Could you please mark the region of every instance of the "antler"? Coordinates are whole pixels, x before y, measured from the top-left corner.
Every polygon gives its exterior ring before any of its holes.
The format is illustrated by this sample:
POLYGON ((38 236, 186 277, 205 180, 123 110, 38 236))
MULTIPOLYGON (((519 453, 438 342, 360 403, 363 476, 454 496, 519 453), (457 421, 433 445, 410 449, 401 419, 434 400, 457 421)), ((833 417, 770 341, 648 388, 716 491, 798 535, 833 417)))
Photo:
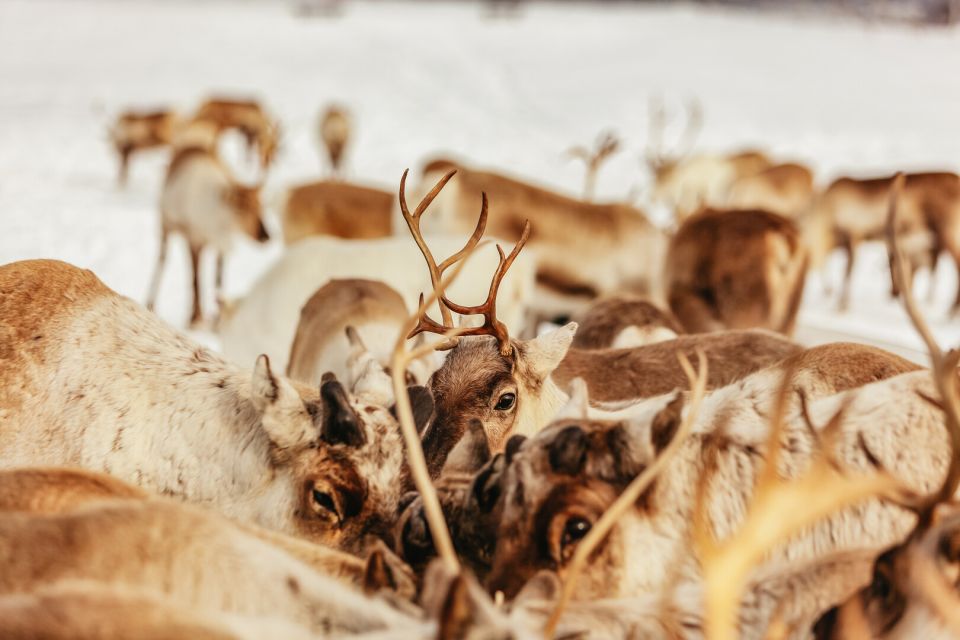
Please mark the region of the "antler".
POLYGON ((946 476, 939 490, 923 501, 918 510, 919 520, 918 529, 928 528, 935 506, 941 502, 951 499, 960 484, 960 393, 958 393, 956 369, 960 360, 960 352, 954 349, 944 355, 917 306, 912 290, 912 284, 906 259, 899 244, 896 232, 897 214, 897 203, 904 184, 904 174, 897 174, 892 183, 886 229, 887 248, 890 254, 892 276, 898 285, 907 314, 928 349, 934 381, 942 402, 946 425, 950 439, 952 455, 946 476))
MULTIPOLYGON (((475 230, 463 248, 437 265, 433 256, 422 235, 420 228, 420 219, 428 206, 457 171, 448 172, 421 201, 414 212, 410 213, 405 200, 405 181, 409 170, 405 170, 401 179, 399 196, 402 215, 425 259, 430 273, 433 289, 441 311, 442 324, 435 321, 424 312, 419 315, 418 324, 407 334, 408 339, 424 332, 445 334, 454 328, 451 311, 464 315, 483 315, 485 319, 483 326, 468 328, 458 333, 463 336, 491 335, 497 338, 501 353, 506 356, 510 354, 509 334, 506 326, 496 318, 496 299, 501 281, 528 239, 531 227, 529 221, 525 222, 522 235, 508 257, 498 244, 499 263, 492 280, 486 301, 480 305, 472 306, 459 305, 446 298, 442 284, 442 276, 447 269, 458 262, 476 247, 485 230, 488 213, 488 202, 486 194, 482 194, 481 212, 475 230)), ((436 348, 449 350, 457 343, 452 340, 436 348)), ((423 308, 424 297, 421 292, 419 305, 423 308)))
MULTIPOLYGON (((655 166, 664 164, 668 162, 667 154, 663 151, 663 139, 668 119, 663 100, 659 98, 651 98, 649 108, 647 158, 648 164, 655 166)), ((703 109, 699 100, 692 98, 686 102, 687 119, 685 127, 674 150, 671 154, 671 161, 679 160, 691 152, 702 127, 703 121, 703 109)))

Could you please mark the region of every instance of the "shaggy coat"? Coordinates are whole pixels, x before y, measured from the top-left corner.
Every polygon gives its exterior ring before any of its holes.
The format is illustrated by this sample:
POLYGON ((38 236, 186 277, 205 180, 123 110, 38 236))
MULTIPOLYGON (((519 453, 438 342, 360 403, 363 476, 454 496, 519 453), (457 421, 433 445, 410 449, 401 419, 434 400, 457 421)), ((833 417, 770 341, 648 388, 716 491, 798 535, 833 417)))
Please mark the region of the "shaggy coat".
POLYGON ((319 181, 293 187, 287 192, 285 202, 282 208, 282 223, 285 243, 289 245, 309 236, 326 235, 349 239, 366 239, 390 236, 392 232, 392 213, 396 199, 395 194, 378 189, 339 181, 319 181))

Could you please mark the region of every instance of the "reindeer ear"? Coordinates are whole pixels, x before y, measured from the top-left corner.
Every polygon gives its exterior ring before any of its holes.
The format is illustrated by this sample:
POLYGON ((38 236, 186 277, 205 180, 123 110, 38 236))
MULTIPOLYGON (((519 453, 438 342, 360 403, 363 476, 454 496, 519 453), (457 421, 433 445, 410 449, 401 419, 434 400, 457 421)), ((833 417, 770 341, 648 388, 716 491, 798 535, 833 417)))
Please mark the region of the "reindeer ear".
POLYGON ((438 626, 437 640, 462 640, 467 637, 470 629, 475 622, 475 606, 469 592, 469 584, 466 577, 462 574, 458 574, 450 583, 440 611, 438 626))
POLYGON ((272 443, 283 450, 307 444, 316 437, 316 429, 312 419, 306 410, 301 396, 285 378, 276 377, 271 370, 269 358, 264 353, 257 358, 251 381, 251 402, 261 416, 262 425, 272 443))
POLYGON ((527 440, 527 437, 521 434, 514 434, 507 442, 505 448, 505 458, 506 464, 510 464, 514 456, 521 448, 527 440))
POLYGON ((519 606, 523 601, 536 602, 550 602, 555 600, 559 596, 562 586, 556 572, 545 570, 540 571, 525 583, 513 601, 513 606, 519 606))
POLYGON ((582 377, 577 377, 572 380, 570 384, 570 398, 554 418, 554 420, 570 419, 571 420, 584 420, 588 417, 589 397, 587 385, 585 381, 582 377))
POLYGON ((524 347, 527 359, 534 373, 542 379, 546 377, 553 372, 564 358, 571 344, 578 326, 576 322, 571 322, 566 325, 525 342, 524 347))
POLYGON ((365 395, 367 400, 374 404, 385 407, 390 406, 395 400, 393 393, 392 380, 383 367, 369 351, 354 326, 347 326, 346 335, 351 348, 347 359, 348 383, 353 393, 359 395, 365 395))
POLYGON ((369 595, 385 589, 412 600, 416 594, 415 580, 411 569, 387 547, 383 541, 378 539, 372 544, 372 550, 366 560, 362 582, 362 589, 369 595))
MULTIPOLYGON (((407 387, 407 392, 409 397, 415 424, 418 434, 422 437, 426 429, 433 417, 435 406, 434 400, 431 392, 425 387, 417 385, 407 387)), ((392 415, 397 418, 396 404, 389 409, 392 415)))
POLYGON ((578 476, 586 461, 588 444, 588 438, 580 426, 572 425, 561 430, 550 443, 548 452, 550 465, 554 472, 571 476, 578 476))
POLYGON ((657 413, 652 422, 650 432, 650 440, 655 453, 662 451, 670 442, 678 430, 681 423, 684 404, 685 400, 682 391, 677 391, 673 399, 662 409, 657 413))
POLYGON ((342 444, 354 447, 360 447, 366 443, 366 436, 360 419, 350 404, 346 391, 339 381, 333 379, 323 383, 321 387, 321 397, 323 404, 322 426, 320 435, 322 440, 331 445, 342 444))
POLYGON ((501 482, 507 463, 504 454, 498 453, 476 475, 471 484, 471 495, 479 510, 484 513, 489 513, 497 503, 502 492, 501 482))
POLYGON ((491 459, 491 452, 483 425, 478 419, 472 419, 469 424, 465 433, 449 454, 440 475, 447 473, 475 473, 491 459))

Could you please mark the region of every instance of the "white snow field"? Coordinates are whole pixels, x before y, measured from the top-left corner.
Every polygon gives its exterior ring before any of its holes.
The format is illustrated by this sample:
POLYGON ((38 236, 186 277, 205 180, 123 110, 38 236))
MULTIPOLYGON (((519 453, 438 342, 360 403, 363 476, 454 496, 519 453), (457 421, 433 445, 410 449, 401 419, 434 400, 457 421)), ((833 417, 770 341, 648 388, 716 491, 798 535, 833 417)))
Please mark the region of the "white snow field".
MULTIPOLYGON (((760 145, 781 157, 812 163, 822 184, 840 173, 869 176, 899 169, 960 169, 960 82, 960 31, 872 25, 838 19, 748 13, 692 7, 533 3, 515 20, 487 20, 481 7, 470 2, 350 3, 341 19, 298 18, 284 2, 0 1, 0 262, 51 256, 93 269, 111 288, 142 301, 157 252, 157 198, 165 162, 163 152, 136 157, 127 189, 117 189, 115 159, 105 137, 108 121, 121 108, 169 104, 187 111, 210 92, 260 96, 284 126, 281 155, 267 182, 267 202, 275 202, 284 185, 317 177, 321 167, 314 140, 316 114, 330 100, 346 104, 354 111, 358 132, 349 160, 351 178, 394 189, 404 167, 417 168, 425 157, 444 151, 570 192, 580 191, 583 169, 563 154, 573 144, 591 142, 602 129, 615 129, 628 147, 601 170, 598 196, 619 199, 647 180, 639 162, 646 139, 648 98, 659 94, 676 104, 693 95, 703 103, 706 116, 698 150, 723 150, 760 145)), ((889 300, 885 252, 878 245, 863 252, 850 313, 838 314, 813 275, 802 308, 800 339, 809 342, 858 338, 924 358, 899 306, 889 300)), ((241 295, 281 250, 279 239, 264 247, 242 240, 226 266, 228 294, 241 295)), ((187 317, 187 256, 179 244, 170 254, 158 311, 179 327, 187 317)), ((945 318, 957 282, 953 266, 943 259, 933 302, 924 305, 943 342, 960 341, 960 321, 945 318)), ((831 279, 838 284, 842 258, 831 260, 831 279)), ((918 279, 918 294, 926 299, 927 276, 918 279)))

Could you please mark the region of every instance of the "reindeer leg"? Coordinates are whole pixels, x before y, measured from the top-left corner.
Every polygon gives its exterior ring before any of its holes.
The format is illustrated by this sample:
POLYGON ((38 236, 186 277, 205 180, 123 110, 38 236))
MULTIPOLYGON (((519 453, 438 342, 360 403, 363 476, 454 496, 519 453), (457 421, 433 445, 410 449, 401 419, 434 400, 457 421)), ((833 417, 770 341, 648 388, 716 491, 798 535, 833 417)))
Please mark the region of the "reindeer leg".
POLYGON ((223 285, 224 263, 224 253, 218 250, 216 257, 215 288, 215 313, 212 325, 216 328, 219 324, 221 307, 223 299, 223 285))
POLYGON ((847 262, 844 275, 841 293, 837 310, 846 311, 849 307, 850 290, 853 270, 855 263, 856 248, 859 241, 851 236, 845 236, 842 241, 841 245, 847 254, 847 262))
POLYGON ((936 278, 939 259, 942 248, 939 243, 935 243, 933 247, 931 248, 929 257, 930 263, 930 273, 927 294, 927 301, 931 304, 935 301, 936 291, 936 278))
POLYGON ((190 254, 192 270, 192 292, 193 296, 192 309, 190 324, 191 327, 198 327, 202 320, 199 279, 199 267, 201 247, 190 245, 190 254))
POLYGON ((131 146, 124 146, 119 150, 120 158, 118 181, 120 186, 122 187, 126 186, 128 175, 130 157, 133 150, 131 146))
POLYGON ((155 304, 165 263, 169 234, 168 230, 164 228, 161 231, 160 248, 156 265, 148 293, 146 304, 147 310, 154 311, 155 304))

